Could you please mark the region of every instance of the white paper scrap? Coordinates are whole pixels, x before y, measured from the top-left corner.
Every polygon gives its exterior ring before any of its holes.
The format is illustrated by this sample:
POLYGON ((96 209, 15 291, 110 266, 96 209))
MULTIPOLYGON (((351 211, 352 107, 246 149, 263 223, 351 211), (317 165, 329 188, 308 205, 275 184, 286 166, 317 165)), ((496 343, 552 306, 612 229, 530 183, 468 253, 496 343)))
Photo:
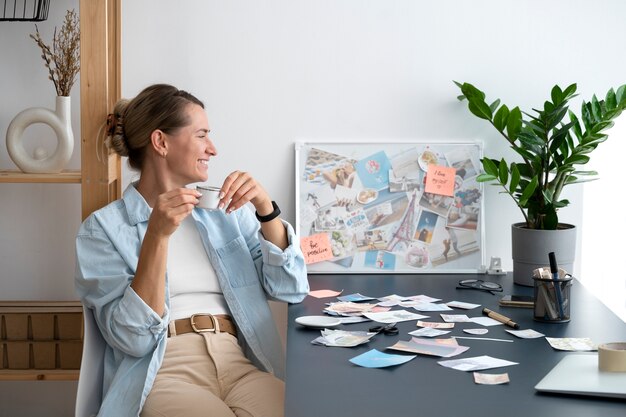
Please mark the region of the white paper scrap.
POLYGON ((491 326, 502 325, 504 324, 500 322, 489 317, 481 316, 477 317, 473 317, 469 319, 472 322, 485 326, 491 326))
POLYGON ((449 307, 463 309, 469 310, 475 308, 480 307, 480 304, 474 304, 465 302, 457 301, 452 301, 447 303, 446 303, 449 307))
POLYGON ((517 337, 526 339, 530 339, 542 337, 545 335, 532 329, 518 330, 509 330, 507 329, 506 331, 511 334, 517 337))
POLYGON ((444 314, 440 314, 441 318, 446 322, 450 323, 463 322, 469 322, 470 320, 468 316, 463 314, 457 315, 444 314))
POLYGON ((463 371, 473 371, 489 369, 513 365, 517 365, 518 363, 496 358, 485 355, 476 357, 460 359, 440 361, 437 363, 445 367, 463 371))
POLYGON ((381 312, 366 312, 362 315, 374 321, 381 323, 390 323, 407 321, 414 320, 419 320, 424 318, 428 318, 428 316, 412 313, 405 310, 391 310, 393 311, 381 312))
POLYGON ((438 330, 439 329, 424 327, 426 328, 421 328, 408 333, 410 334, 408 335, 423 337, 435 337, 443 335, 450 333, 450 331, 438 330))

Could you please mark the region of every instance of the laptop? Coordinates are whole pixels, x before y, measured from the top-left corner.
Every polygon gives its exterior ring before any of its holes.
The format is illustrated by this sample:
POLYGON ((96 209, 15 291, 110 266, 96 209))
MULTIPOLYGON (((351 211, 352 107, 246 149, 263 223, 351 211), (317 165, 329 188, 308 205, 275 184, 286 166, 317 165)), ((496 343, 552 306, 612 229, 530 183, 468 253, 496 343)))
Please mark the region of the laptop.
POLYGON ((536 390, 543 392, 608 397, 626 399, 626 372, 600 372, 598 368, 598 353, 588 353, 586 354, 569 354, 562 359, 535 387, 536 390))

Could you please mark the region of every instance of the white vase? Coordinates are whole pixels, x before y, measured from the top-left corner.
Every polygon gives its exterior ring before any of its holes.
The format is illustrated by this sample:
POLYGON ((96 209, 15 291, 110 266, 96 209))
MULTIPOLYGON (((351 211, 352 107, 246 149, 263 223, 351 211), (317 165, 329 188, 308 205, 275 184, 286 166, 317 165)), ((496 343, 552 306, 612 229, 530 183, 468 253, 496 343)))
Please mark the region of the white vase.
POLYGON ((62 96, 57 96, 55 111, 41 107, 27 109, 19 113, 11 122, 7 130, 6 145, 10 157, 17 166, 25 173, 59 173, 65 168, 72 155, 74 144, 74 139, 71 124, 71 104, 70 97, 62 96), (44 123, 50 126, 56 134, 58 143, 54 153, 42 159, 37 159, 29 155, 26 151, 23 144, 23 134, 25 129, 33 123, 44 123))

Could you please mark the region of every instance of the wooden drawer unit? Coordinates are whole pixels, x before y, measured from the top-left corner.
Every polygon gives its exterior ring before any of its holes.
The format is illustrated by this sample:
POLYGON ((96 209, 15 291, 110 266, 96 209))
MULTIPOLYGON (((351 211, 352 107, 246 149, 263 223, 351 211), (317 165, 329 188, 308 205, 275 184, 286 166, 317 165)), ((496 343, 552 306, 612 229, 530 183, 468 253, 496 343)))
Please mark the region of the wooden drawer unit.
POLYGON ((60 301, 49 302, 43 301, 0 301, 0 369, 11 370, 46 369, 74 370, 79 369, 82 355, 83 323, 81 302, 75 301, 64 302, 60 301))

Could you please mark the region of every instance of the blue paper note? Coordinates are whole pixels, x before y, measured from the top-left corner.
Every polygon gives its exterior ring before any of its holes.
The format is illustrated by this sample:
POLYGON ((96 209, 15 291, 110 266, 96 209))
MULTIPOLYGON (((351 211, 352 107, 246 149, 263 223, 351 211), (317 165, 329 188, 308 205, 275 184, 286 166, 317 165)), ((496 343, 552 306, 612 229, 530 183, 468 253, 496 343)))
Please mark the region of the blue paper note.
POLYGON ((359 293, 353 293, 355 294, 351 294, 337 297, 340 301, 348 302, 352 302, 365 301, 376 299, 375 298, 363 295, 359 293))
POLYGON ((369 368, 379 368, 399 365, 407 362, 415 358, 418 355, 405 355, 387 354, 374 349, 350 359, 350 361, 356 365, 369 368))

